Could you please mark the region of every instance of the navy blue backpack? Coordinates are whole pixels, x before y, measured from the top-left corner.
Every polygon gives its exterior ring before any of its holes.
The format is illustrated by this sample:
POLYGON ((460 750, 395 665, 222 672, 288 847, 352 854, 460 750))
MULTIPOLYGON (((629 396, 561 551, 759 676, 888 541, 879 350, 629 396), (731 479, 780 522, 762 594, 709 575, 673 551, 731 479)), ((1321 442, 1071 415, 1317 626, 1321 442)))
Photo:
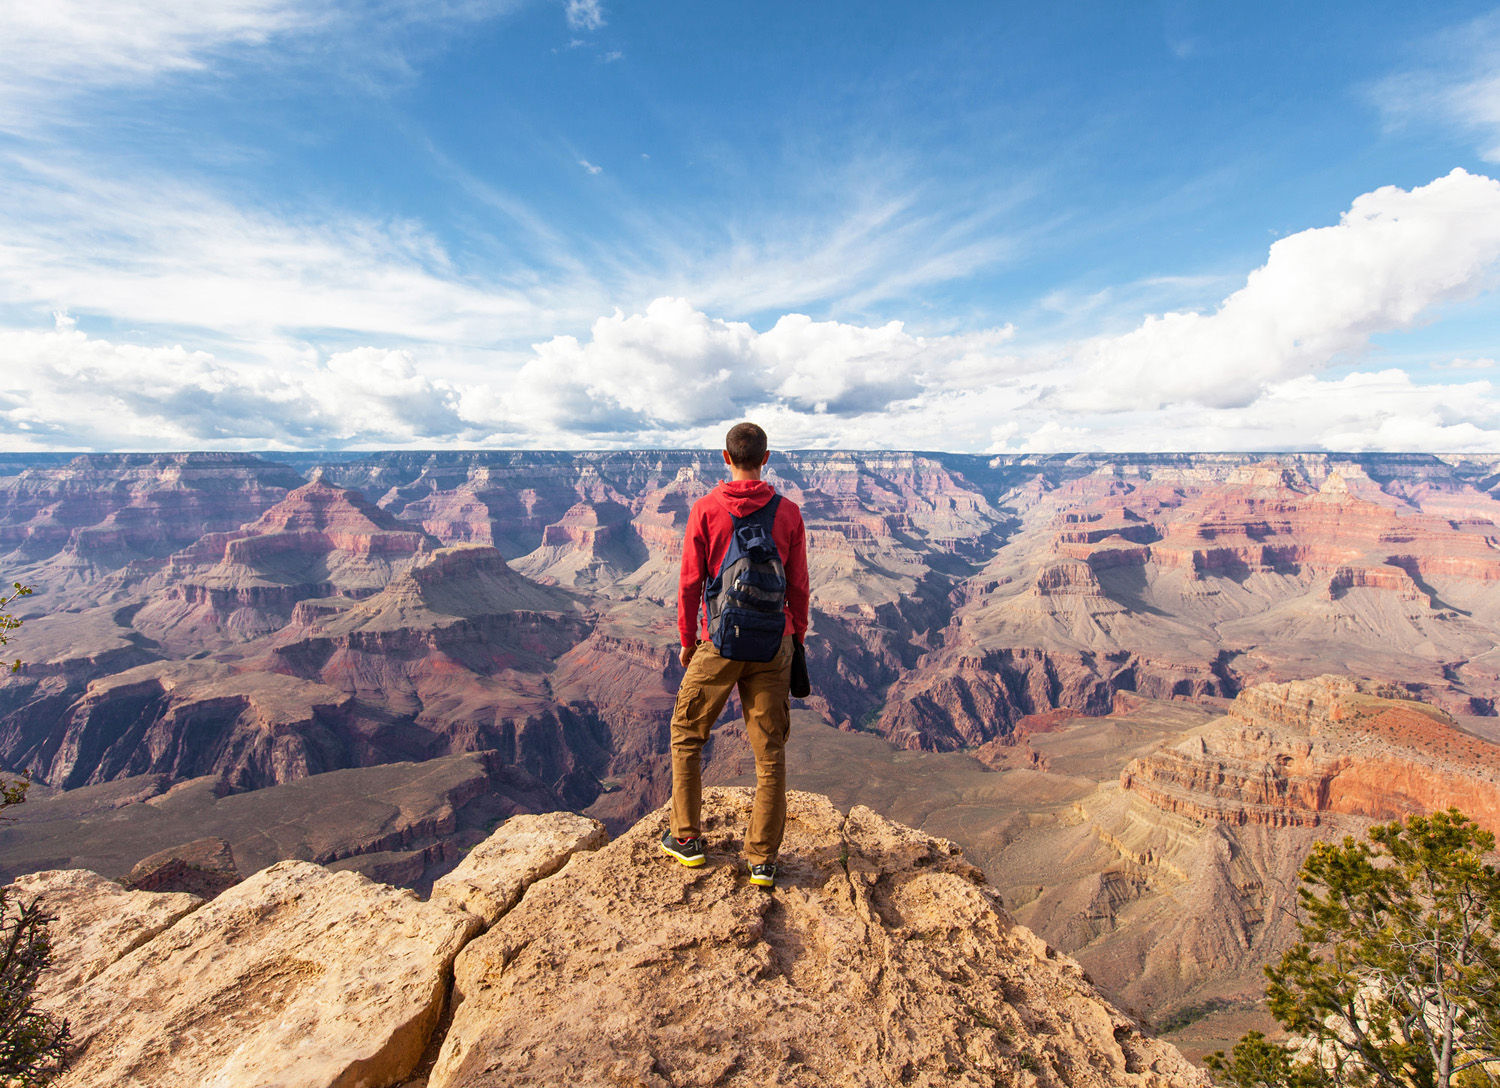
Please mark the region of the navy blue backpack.
POLYGON ((721 655, 732 660, 766 662, 774 659, 780 647, 786 623, 784 610, 787 586, 785 571, 771 534, 781 497, 777 494, 763 507, 746 516, 733 518, 733 532, 719 571, 705 586, 710 641, 721 655))

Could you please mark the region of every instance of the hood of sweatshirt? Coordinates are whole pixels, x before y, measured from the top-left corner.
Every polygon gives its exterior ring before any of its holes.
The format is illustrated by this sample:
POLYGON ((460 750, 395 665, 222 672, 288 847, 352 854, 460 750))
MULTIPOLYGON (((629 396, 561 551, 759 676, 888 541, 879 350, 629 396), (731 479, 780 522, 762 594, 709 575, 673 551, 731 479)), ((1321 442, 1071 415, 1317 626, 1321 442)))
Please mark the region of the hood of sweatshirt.
POLYGON ((770 484, 762 480, 740 481, 729 480, 720 482, 710 494, 735 517, 743 517, 765 506, 776 493, 770 484))

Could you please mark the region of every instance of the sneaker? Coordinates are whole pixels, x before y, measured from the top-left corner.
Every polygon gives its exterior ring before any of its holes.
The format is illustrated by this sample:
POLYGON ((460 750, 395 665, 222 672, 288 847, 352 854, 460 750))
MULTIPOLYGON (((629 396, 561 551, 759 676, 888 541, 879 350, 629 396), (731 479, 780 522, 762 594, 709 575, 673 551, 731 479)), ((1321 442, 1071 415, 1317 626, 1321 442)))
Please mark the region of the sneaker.
POLYGON ((776 864, 771 862, 750 865, 750 882, 755 885, 770 888, 774 887, 776 878, 776 864))
POLYGON ((698 867, 705 863, 706 857, 702 836, 681 840, 674 837, 669 829, 662 834, 661 849, 684 865, 690 867, 698 867))

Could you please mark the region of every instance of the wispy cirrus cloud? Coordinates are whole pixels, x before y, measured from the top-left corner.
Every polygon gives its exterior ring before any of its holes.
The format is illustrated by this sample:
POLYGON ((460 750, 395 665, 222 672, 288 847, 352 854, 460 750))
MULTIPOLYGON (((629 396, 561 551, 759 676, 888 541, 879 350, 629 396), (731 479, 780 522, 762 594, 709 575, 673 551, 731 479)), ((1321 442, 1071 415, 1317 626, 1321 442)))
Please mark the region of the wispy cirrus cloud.
POLYGON ((95 101, 99 92, 145 87, 186 74, 211 79, 230 60, 259 58, 262 63, 284 65, 297 57, 315 56, 324 64, 329 50, 342 47, 363 56, 362 64, 402 67, 398 57, 401 35, 416 25, 475 23, 505 15, 524 5, 528 0, 218 0, 206 3, 195 0, 47 0, 43 3, 7 3, 0 38, 0 132, 30 134, 79 117, 78 103, 95 101))
POLYGON ((105 179, 87 170, 13 156, 0 174, 0 293, 12 307, 41 312, 61 310, 120 323, 177 329, 211 341, 256 340, 280 336, 316 337, 336 345, 350 336, 487 346, 544 335, 561 324, 584 321, 601 306, 599 294, 582 283, 540 285, 523 277, 509 284, 501 274, 483 280, 456 267, 445 247, 419 222, 397 219, 379 220, 309 208, 299 217, 237 206, 198 186, 165 178, 105 179))
POLYGON ((805 188, 775 207, 719 208, 713 217, 693 216, 656 209, 626 209, 621 216, 663 273, 653 280, 649 294, 687 297, 716 312, 751 315, 795 308, 824 309, 839 317, 861 318, 940 285, 951 284, 1016 263, 1051 224, 1046 218, 1024 219, 1020 212, 1033 193, 1028 185, 1018 184, 985 192, 948 193, 947 199, 927 188, 912 165, 890 154, 877 161, 861 160, 815 172, 805 188))
POLYGON ((434 162, 470 199, 505 218, 507 242, 486 262, 457 257, 424 222, 400 218, 375 219, 309 203, 295 209, 258 207, 188 178, 95 169, 89 161, 55 152, 46 158, 0 148, 0 295, 10 307, 40 317, 54 311, 72 312, 82 320, 182 330, 181 335, 217 342, 291 336, 334 347, 379 337, 457 347, 514 348, 567 331, 580 331, 615 304, 638 310, 662 295, 690 298, 707 311, 736 317, 835 308, 854 311, 1015 258, 1020 244, 994 221, 1000 212, 939 214, 907 195, 874 187, 824 200, 818 212, 725 225, 607 193, 617 226, 606 236, 550 216, 526 200, 467 172, 434 150, 434 162))
POLYGON ((1492 13, 1439 35, 1421 45, 1427 59, 1375 83, 1368 92, 1389 126, 1427 125, 1435 122, 1455 128, 1476 141, 1481 157, 1488 162, 1500 162, 1500 13, 1492 13))

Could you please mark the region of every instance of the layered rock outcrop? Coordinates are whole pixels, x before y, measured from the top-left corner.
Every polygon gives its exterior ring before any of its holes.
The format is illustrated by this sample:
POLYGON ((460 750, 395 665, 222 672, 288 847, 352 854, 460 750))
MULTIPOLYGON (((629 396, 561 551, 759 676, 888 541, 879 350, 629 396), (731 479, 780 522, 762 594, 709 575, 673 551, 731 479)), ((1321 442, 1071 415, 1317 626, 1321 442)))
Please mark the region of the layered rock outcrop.
MULTIPOLYGON (((1487 827, 1500 828, 1500 748, 1459 728, 1446 712, 1414 701, 1393 685, 1328 675, 1314 679, 1253 685, 1215 714, 1202 707, 1161 734, 1157 742, 1117 756, 1117 778, 1076 797, 1001 856, 1018 917, 1077 958, 1114 997, 1157 1018, 1216 1003, 1249 1006, 1264 994, 1262 967, 1295 940, 1298 869, 1315 841, 1361 834, 1371 823, 1456 806, 1487 827)), ((1067 743, 1031 738, 1058 777, 1079 773, 1067 743)), ((1170 706, 1141 703, 1132 713, 1117 715, 1122 727, 1135 717, 1172 723, 1170 706)), ((1073 748, 1083 746, 1090 729, 1075 720, 1073 748)))
POLYGON ((51 870, 24 875, 9 885, 9 893, 20 902, 38 902, 52 920, 48 925, 52 968, 40 976, 34 993, 39 1003, 51 1010, 66 1009, 64 995, 94 978, 118 960, 203 904, 203 898, 185 893, 162 893, 130 889, 88 870, 51 870))
POLYGON ((993 467, 1005 487, 995 505, 1019 515, 1019 524, 977 574, 954 593, 952 618, 889 690, 873 728, 908 746, 939 746, 1007 735, 1015 720, 1035 707, 1013 693, 1055 691, 1058 705, 1097 714, 1115 692, 1231 697, 1250 683, 1310 676, 1336 669, 1387 678, 1459 715, 1491 715, 1500 686, 1500 660, 1493 648, 1500 611, 1487 587, 1500 572, 1500 505, 1473 480, 1443 463, 1289 455, 1257 464, 1242 458, 1197 456, 1071 461, 1065 467, 1089 470, 1070 476, 1059 463, 1036 462, 1034 484, 1019 463, 993 467), (1005 679, 1009 699, 987 697, 971 675, 973 660, 986 657, 1013 663, 1005 679))
POLYGON ((1240 694, 1225 717, 1174 746, 1133 761, 1121 775, 1121 785, 1161 809, 1201 819, 1243 825, 1316 826, 1334 814, 1373 819, 1457 807, 1486 826, 1500 827, 1500 749, 1460 731, 1451 717, 1437 709, 1401 697, 1406 693, 1390 686, 1327 675, 1313 680, 1259 685, 1240 694))
POLYGON ((219 633, 246 638, 267 634, 285 626, 298 602, 313 598, 344 597, 362 598, 379 591, 418 557, 437 545, 432 538, 401 523, 357 493, 315 482, 298 488, 256 520, 232 532, 208 534, 171 557, 155 581, 159 590, 133 618, 134 625, 156 640, 179 645, 185 640, 210 641, 219 633))
POLYGON ((433 883, 430 902, 451 904, 478 918, 488 928, 518 903, 525 890, 538 880, 553 874, 576 853, 596 850, 606 844, 607 835, 601 823, 564 812, 513 817, 505 826, 503 832, 490 837, 467 853, 457 867, 433 883))
POLYGON ((159 851, 139 861, 121 881, 126 888, 143 891, 187 893, 208 900, 242 880, 234 859, 232 845, 224 838, 210 836, 159 851))
POLYGON ((249 454, 205 453, 158 454, 89 454, 62 461, 44 456, 10 471, 0 470, 0 553, 9 568, 57 558, 47 569, 67 582, 88 581, 135 561, 164 556, 201 538, 206 533, 233 529, 255 519, 305 481, 291 468, 249 454))
MULTIPOLYGON (((8 821, 0 827, 1 877, 56 867, 86 868, 128 880, 199 876, 223 882, 222 855, 183 847, 206 835, 227 842, 238 872, 252 872, 284 859, 305 859, 405 886, 426 887, 504 820, 518 813, 546 812, 566 807, 555 793, 493 753, 475 753, 423 761, 338 770, 251 791, 225 792, 222 781, 210 775, 173 784, 165 775, 147 775, 34 797, 7 813, 8 821)), ((185 889, 204 894, 210 889, 202 885, 185 889)))

